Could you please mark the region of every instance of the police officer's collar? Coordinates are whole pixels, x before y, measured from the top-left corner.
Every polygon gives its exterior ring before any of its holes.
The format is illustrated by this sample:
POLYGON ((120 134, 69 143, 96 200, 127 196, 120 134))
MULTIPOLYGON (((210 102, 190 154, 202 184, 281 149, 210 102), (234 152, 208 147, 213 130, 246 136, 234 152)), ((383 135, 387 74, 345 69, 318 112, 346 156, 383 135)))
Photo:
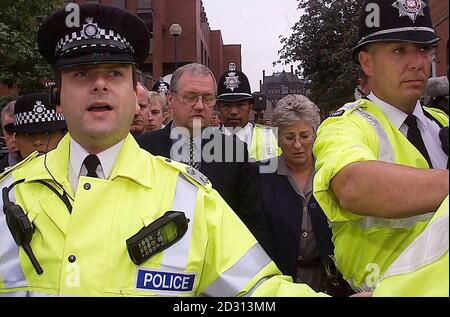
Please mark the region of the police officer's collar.
MULTIPOLYGON (((372 92, 366 97, 371 101, 378 106, 378 107, 390 122, 398 129, 402 126, 407 116, 407 114, 402 111, 394 106, 384 101, 379 98, 372 92)), ((413 113, 420 121, 424 124, 425 115, 424 114, 421 106, 418 100, 413 113)))
MULTIPOLYGON (((123 140, 118 143, 107 149, 97 154, 105 179, 108 179, 111 175, 115 160, 121 147, 123 146, 124 140, 123 140)), ((77 176, 80 176, 82 165, 84 160, 89 154, 83 146, 78 143, 71 137, 70 144, 70 166, 74 171, 77 176)))
POLYGON ((250 146, 252 139, 253 135, 253 131, 254 125, 250 122, 248 122, 244 127, 240 128, 239 127, 234 129, 230 127, 228 128, 224 126, 223 131, 224 134, 229 136, 233 134, 231 130, 233 130, 234 134, 243 142, 244 142, 249 146, 250 146))

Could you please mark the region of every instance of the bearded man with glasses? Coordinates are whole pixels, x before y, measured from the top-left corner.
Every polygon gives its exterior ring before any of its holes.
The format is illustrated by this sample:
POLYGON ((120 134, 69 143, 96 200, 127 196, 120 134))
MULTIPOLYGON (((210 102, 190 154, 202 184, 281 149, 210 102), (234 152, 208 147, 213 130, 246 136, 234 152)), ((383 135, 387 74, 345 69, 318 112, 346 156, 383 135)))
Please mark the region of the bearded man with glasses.
POLYGON ((190 165, 189 171, 201 178, 207 177, 222 197, 240 218, 270 255, 272 251, 267 247, 271 238, 268 234, 267 225, 260 208, 260 188, 256 168, 249 163, 247 145, 235 136, 226 136, 216 129, 208 128, 216 102, 217 86, 215 78, 210 69, 200 64, 193 63, 181 67, 173 74, 167 99, 169 108, 173 114, 173 121, 167 125, 164 129, 139 136, 137 140, 141 147, 153 154, 161 156, 190 165))

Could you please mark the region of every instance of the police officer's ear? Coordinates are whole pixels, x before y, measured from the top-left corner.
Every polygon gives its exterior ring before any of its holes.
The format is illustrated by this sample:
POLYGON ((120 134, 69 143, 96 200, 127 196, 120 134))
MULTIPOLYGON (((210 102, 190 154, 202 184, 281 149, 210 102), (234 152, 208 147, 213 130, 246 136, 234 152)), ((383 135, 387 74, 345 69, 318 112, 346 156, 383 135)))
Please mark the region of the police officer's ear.
POLYGON ((55 106, 56 107, 60 106, 60 92, 59 87, 57 83, 50 83, 48 84, 49 92, 49 99, 50 97, 49 103, 51 106, 55 106))
POLYGON ((174 102, 175 94, 169 91, 167 95, 167 105, 170 112, 173 113, 173 106, 174 102))
POLYGON ((360 66, 362 70, 368 77, 372 77, 373 75, 373 58, 371 53, 365 50, 361 50, 358 55, 360 66))

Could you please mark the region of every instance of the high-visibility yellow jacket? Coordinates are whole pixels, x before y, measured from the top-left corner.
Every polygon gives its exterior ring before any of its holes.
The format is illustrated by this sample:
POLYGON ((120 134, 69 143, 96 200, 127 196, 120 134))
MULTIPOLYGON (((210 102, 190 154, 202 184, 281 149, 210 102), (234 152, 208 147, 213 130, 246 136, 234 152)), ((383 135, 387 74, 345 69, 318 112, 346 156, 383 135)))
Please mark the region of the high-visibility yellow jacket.
MULTIPOLYGON (((327 216, 333 233, 333 240, 335 247, 335 258, 338 268, 346 279, 356 288, 367 291, 372 291, 382 275, 403 250, 410 244, 425 227, 434 213, 430 213, 404 219, 392 220, 357 215, 341 207, 330 186, 331 179, 346 166, 354 162, 377 160, 421 168, 428 168, 428 163, 420 153, 395 126, 391 123, 377 106, 369 100, 362 99, 357 102, 345 105, 339 112, 340 116, 331 117, 324 121, 318 130, 313 152, 316 159, 316 173, 314 181, 314 195, 327 216)), ((441 111, 434 109, 424 108, 444 126, 448 126, 448 117, 441 111)))
POLYGON ((424 230, 399 256, 387 270, 374 291, 373 296, 404 296, 449 297, 449 197, 447 197, 424 230))
POLYGON ((28 295, 137 296, 239 296, 243 295, 266 296, 306 296, 317 295, 307 286, 293 283, 279 271, 248 230, 202 174, 184 165, 161 157, 155 157, 139 148, 133 137, 129 134, 118 154, 109 180, 80 177, 75 196, 72 190, 68 178, 69 146, 70 136, 64 137, 56 149, 47 154, 47 164, 52 176, 44 168, 44 156, 32 155, 20 165, 2 176, 1 188, 21 178, 26 180, 15 186, 10 194, 10 199, 20 205, 34 225, 35 230, 31 243, 32 249, 44 272, 41 276, 37 274, 24 250, 16 245, 5 223, 4 213, 0 212, 0 295, 28 295), (180 241, 138 266, 133 263, 128 253, 125 241, 144 227, 171 210, 182 211, 190 220, 187 232, 180 241), (71 214, 63 202, 47 187, 35 181, 44 181, 62 193, 53 177, 59 182, 74 200, 71 214))
POLYGON ((277 139, 273 132, 271 128, 266 126, 255 124, 253 128, 252 138, 251 143, 248 150, 249 152, 249 157, 257 161, 266 160, 272 158, 277 157, 281 155, 281 150, 278 146, 277 139))

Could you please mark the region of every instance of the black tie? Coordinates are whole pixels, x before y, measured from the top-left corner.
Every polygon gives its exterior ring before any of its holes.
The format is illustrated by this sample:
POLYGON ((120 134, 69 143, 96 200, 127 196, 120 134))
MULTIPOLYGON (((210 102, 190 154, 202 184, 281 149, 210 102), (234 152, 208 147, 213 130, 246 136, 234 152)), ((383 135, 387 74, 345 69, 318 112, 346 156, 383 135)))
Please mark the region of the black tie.
POLYGON ((408 127, 407 137, 410 142, 415 146, 427 161, 430 167, 431 168, 432 168, 432 164, 428 153, 426 148, 422 137, 417 125, 417 119, 414 115, 410 115, 406 118, 405 123, 408 127))
POLYGON ((83 163, 86 168, 88 172, 86 176, 96 178, 98 178, 96 171, 97 168, 100 163, 100 162, 97 156, 95 155, 88 155, 85 159, 83 163))
POLYGON ((199 163, 195 161, 194 150, 194 143, 193 138, 190 138, 189 141, 189 156, 187 164, 195 168, 195 169, 199 169, 199 163))

